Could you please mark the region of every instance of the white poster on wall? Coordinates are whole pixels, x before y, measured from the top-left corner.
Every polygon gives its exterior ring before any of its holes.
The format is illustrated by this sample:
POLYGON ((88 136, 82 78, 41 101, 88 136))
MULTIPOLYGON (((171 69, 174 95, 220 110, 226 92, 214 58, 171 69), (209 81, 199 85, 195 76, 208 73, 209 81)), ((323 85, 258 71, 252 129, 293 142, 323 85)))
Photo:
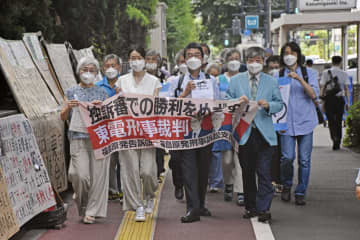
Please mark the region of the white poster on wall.
POLYGON ((8 117, 0 119, 0 144, 2 149, 0 159, 0 167, 2 171, 5 183, 6 184, 11 205, 19 225, 21 226, 35 216, 44 210, 56 204, 49 176, 38 147, 33 130, 29 122, 22 113, 8 117))

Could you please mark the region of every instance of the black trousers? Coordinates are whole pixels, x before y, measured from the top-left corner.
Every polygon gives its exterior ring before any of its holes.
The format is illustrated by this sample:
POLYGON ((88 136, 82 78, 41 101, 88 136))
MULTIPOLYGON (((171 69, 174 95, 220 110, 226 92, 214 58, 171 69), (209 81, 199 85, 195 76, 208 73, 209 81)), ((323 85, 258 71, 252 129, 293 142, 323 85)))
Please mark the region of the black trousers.
POLYGON ((156 155, 157 171, 157 177, 159 177, 162 172, 165 172, 164 165, 164 160, 165 150, 160 148, 156 148, 156 155))
POLYGON ((246 211, 262 212, 270 210, 272 200, 274 191, 271 181, 271 165, 274 148, 267 143, 257 128, 252 128, 251 134, 246 144, 239 147, 239 159, 242 170, 245 203, 246 211), (258 182, 256 180, 256 174, 258 178, 258 182), (258 187, 256 183, 258 183, 258 187))
POLYGON ((274 147, 274 152, 272 156, 271 174, 271 178, 274 183, 279 184, 281 183, 280 178, 280 167, 281 149, 280 138, 280 134, 277 133, 278 146, 274 147))
POLYGON ((344 112, 345 101, 343 97, 330 97, 325 100, 325 112, 328 122, 330 133, 331 138, 335 146, 336 145, 340 145, 342 136, 342 119, 344 112))
POLYGON ((209 172, 212 154, 212 144, 205 147, 183 151, 183 171, 184 183, 186 198, 187 208, 187 212, 193 209, 199 209, 205 207, 205 198, 207 190, 209 172))
POLYGON ((169 167, 172 171, 172 173, 173 183, 176 188, 182 188, 183 186, 183 171, 182 167, 183 155, 183 151, 178 150, 169 151, 171 156, 169 163, 169 167))

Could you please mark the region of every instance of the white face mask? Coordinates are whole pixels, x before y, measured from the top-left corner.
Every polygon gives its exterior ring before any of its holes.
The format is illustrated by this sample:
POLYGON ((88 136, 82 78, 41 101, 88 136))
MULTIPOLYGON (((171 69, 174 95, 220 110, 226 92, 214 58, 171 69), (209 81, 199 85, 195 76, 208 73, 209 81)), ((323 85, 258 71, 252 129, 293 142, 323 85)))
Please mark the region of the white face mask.
POLYGON ((130 61, 130 65, 131 69, 135 71, 135 72, 139 72, 143 71, 143 70, 145 66, 145 60, 143 59, 139 60, 130 61))
POLYGON ((195 57, 192 57, 186 61, 187 66, 192 70, 196 70, 200 68, 202 64, 200 59, 199 59, 195 57))
POLYGON ((156 70, 157 68, 157 64, 155 63, 147 63, 146 65, 146 69, 152 71, 156 70))
POLYGON ((90 84, 94 83, 96 76, 93 74, 89 72, 85 72, 81 74, 80 77, 80 78, 83 83, 88 85, 89 84, 90 84))
POLYGON ((184 63, 179 66, 179 70, 181 74, 186 74, 188 71, 188 66, 184 63))
POLYGON ((109 79, 115 79, 118 75, 119 74, 118 70, 112 67, 108 68, 105 72, 105 76, 109 79))
POLYGON ((209 56, 205 54, 203 58, 203 64, 204 64, 208 63, 209 57, 209 56))
POLYGON ((270 75, 275 76, 275 74, 280 70, 276 69, 272 69, 269 73, 270 75))
POLYGON ((297 61, 297 57, 293 55, 290 54, 285 56, 284 57, 283 59, 285 64, 290 67, 291 66, 295 65, 295 64, 297 61))
POLYGON ((247 64, 247 68, 250 74, 255 75, 259 73, 263 70, 263 65, 259 63, 255 62, 253 63, 247 64))
POLYGON ((236 60, 231 60, 233 61, 229 61, 227 64, 227 67, 229 71, 234 72, 238 71, 240 67, 241 64, 240 61, 236 60))

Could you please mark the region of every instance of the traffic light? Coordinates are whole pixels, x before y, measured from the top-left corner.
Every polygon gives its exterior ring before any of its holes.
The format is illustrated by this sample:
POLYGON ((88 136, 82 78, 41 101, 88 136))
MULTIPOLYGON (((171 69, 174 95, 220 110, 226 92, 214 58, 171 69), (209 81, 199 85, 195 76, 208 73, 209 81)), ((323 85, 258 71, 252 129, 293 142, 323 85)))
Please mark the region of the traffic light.
POLYGON ((225 30, 224 37, 224 44, 226 47, 229 46, 229 33, 226 31, 225 30))
POLYGON ((236 16, 232 21, 232 32, 234 36, 242 34, 241 33, 241 20, 236 16))
POLYGON ((314 33, 312 32, 307 33, 305 35, 305 39, 308 40, 315 38, 314 33))

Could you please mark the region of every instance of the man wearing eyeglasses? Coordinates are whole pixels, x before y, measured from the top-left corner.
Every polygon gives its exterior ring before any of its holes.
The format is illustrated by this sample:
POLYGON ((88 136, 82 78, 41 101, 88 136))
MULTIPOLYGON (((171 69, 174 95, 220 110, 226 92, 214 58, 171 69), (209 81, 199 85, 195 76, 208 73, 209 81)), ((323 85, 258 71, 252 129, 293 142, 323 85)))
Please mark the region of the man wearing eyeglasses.
MULTIPOLYGON (((211 212, 205 207, 205 197, 207 189, 209 169, 212 155, 212 144, 207 146, 183 151, 182 160, 183 175, 187 206, 186 215, 180 218, 182 223, 188 223, 198 221, 200 220, 200 216, 211 216, 211 212)), ((219 92, 216 79, 202 72, 201 70, 204 54, 203 50, 198 43, 189 43, 184 50, 184 57, 189 70, 184 77, 179 76, 172 81, 172 85, 170 89, 170 97, 178 96, 181 98, 200 98, 200 94, 194 94, 200 91, 196 85, 200 82, 207 83, 210 90, 206 96, 206 98, 219 99, 219 92)), ((204 119, 212 117, 209 115, 199 119, 191 119, 191 127, 192 131, 187 138, 202 137, 208 135, 213 131, 213 126, 204 126, 204 119)))

